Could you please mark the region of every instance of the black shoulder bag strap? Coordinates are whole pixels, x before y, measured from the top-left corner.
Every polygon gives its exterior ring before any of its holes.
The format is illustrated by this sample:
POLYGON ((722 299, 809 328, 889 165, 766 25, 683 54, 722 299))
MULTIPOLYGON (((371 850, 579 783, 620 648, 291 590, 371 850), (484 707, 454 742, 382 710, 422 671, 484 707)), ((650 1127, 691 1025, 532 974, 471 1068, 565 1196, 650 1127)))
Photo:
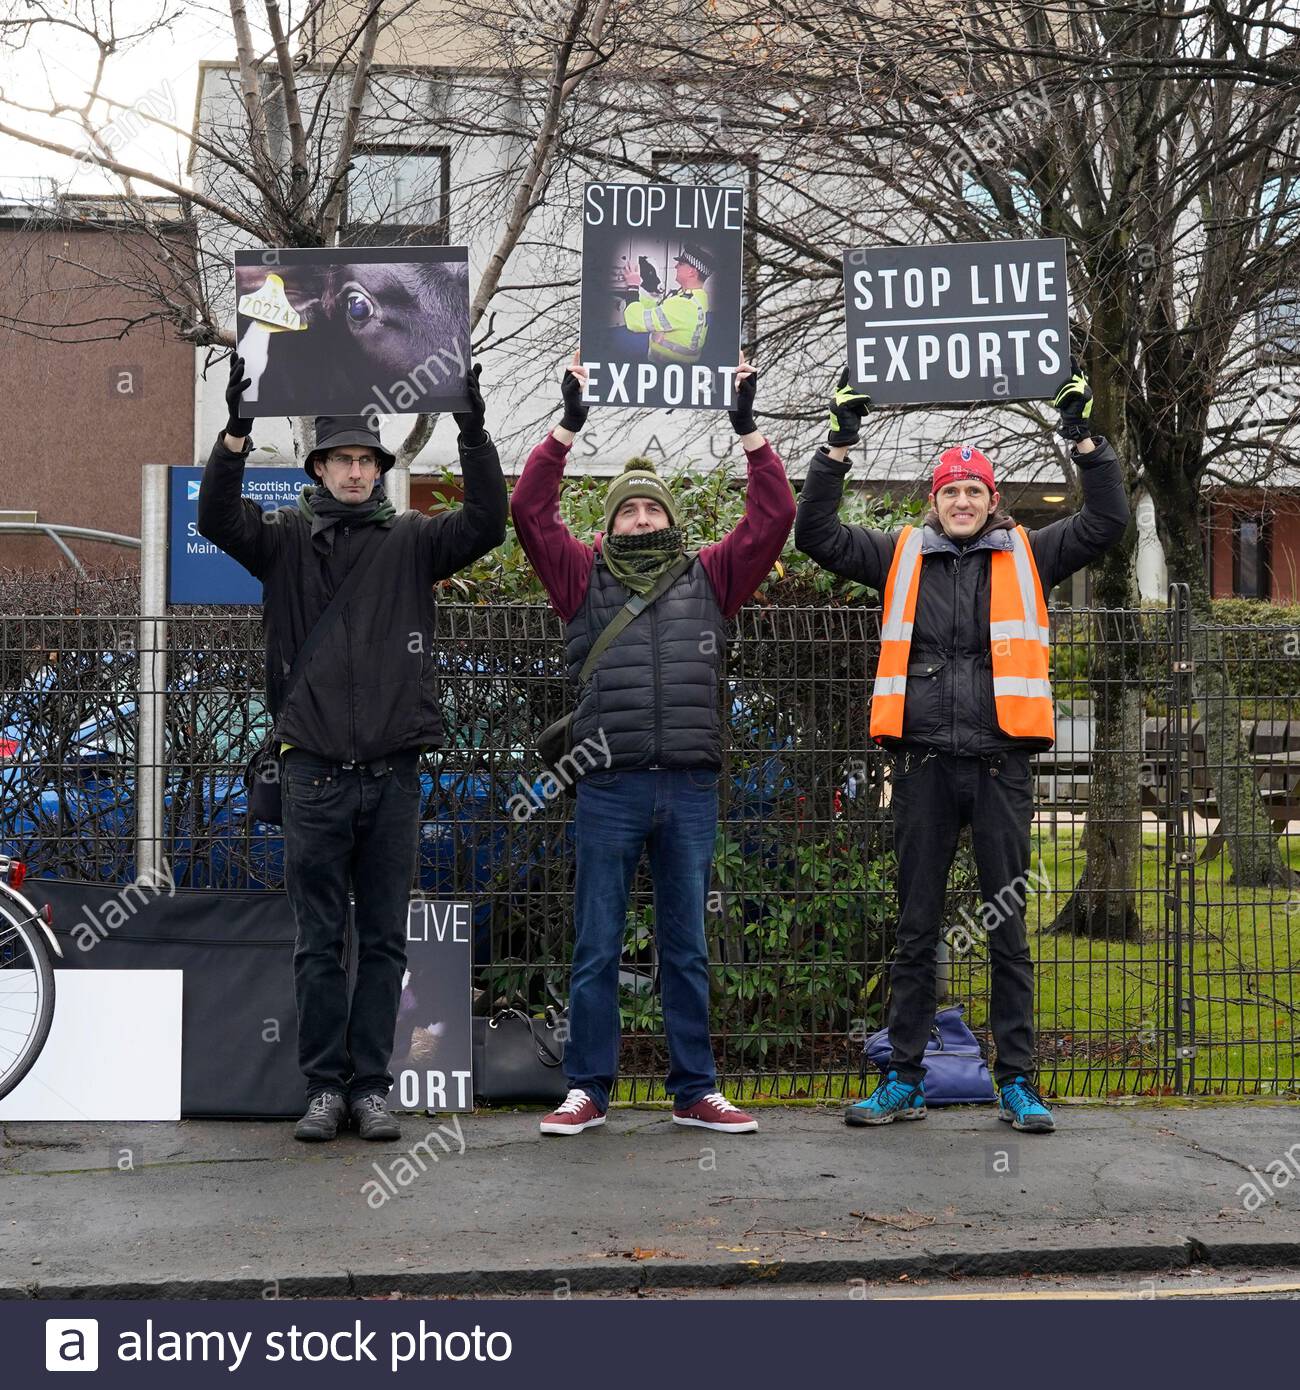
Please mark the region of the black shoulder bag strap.
POLYGON ((318 649, 328 630, 358 586, 378 550, 384 542, 382 536, 372 543, 354 563, 315 623, 294 659, 284 688, 280 709, 284 710, 311 658, 318 649))
POLYGON ((645 595, 633 594, 598 636, 591 647, 578 676, 578 686, 584 685, 591 675, 599 659, 612 643, 637 616, 656 601, 690 566, 696 557, 694 552, 688 552, 672 564, 645 595))

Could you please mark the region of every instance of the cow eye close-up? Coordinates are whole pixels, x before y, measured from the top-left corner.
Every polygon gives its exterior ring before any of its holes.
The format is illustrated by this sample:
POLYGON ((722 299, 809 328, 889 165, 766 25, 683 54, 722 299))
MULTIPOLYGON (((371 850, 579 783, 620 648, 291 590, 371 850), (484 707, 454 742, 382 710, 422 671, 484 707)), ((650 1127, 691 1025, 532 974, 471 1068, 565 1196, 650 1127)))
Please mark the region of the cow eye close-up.
POLYGON ((373 301, 362 290, 352 289, 345 293, 345 312, 348 320, 352 325, 361 326, 367 324, 375 317, 377 310, 373 301))

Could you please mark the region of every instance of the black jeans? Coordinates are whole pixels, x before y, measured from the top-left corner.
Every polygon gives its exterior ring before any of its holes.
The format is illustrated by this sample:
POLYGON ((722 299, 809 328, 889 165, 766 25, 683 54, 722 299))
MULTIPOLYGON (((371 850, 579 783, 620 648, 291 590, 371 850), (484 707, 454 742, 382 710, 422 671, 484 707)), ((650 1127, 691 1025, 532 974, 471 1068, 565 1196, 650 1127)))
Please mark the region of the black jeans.
POLYGON ((282 791, 285 847, 285 880, 297 927, 294 962, 299 1038, 299 1064, 306 1080, 308 1100, 326 1089, 341 1090, 351 1100, 370 1093, 386 1095, 393 1084, 389 1069, 406 960, 406 930, 417 855, 420 798, 419 753, 413 749, 389 755, 378 765, 345 766, 297 748, 285 753, 282 791), (357 970, 350 1006, 344 954, 350 889, 355 899, 357 970))
POLYGON ((892 794, 900 910, 891 980, 889 1022, 893 1068, 906 1082, 923 1079, 922 1058, 936 1009, 936 960, 947 880, 963 825, 970 824, 982 900, 981 909, 963 931, 973 940, 987 941, 991 972, 990 1024, 996 1048, 995 1078, 999 1084, 1020 1075, 1034 1078, 1033 975, 1023 908, 1033 882, 1029 874, 1032 775, 1028 753, 1015 751, 992 757, 957 756, 909 745, 895 756, 892 794))

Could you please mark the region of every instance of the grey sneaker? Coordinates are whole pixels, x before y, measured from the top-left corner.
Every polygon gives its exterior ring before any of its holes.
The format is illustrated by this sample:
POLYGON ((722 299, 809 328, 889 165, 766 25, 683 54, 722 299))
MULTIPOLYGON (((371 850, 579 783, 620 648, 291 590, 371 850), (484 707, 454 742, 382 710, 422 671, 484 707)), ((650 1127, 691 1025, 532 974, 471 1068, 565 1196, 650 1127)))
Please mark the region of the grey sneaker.
POLYGON ((335 1139, 347 1116, 347 1105, 342 1093, 327 1089, 312 1098, 305 1113, 296 1125, 294 1132, 295 1139, 306 1142, 321 1142, 335 1139))
POLYGON ((348 1108, 352 1122, 362 1140, 383 1141, 395 1140, 401 1137, 400 1124, 389 1112, 384 1098, 376 1093, 353 1098, 348 1108))

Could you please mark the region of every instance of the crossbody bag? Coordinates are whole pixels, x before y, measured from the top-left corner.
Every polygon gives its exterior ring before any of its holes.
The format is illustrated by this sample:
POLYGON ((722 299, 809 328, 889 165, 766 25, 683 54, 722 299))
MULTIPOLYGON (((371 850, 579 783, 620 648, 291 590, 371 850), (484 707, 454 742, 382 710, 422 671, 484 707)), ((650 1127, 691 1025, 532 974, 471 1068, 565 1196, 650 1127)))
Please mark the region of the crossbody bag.
MULTIPOLYGON (((601 656, 634 619, 647 609, 687 570, 695 558, 694 551, 685 554, 665 571, 646 595, 633 594, 597 637, 589 651, 578 676, 578 704, 601 656)), ((546 727, 539 736, 537 747, 542 762, 556 777, 570 796, 575 795, 576 780, 562 775, 559 764, 573 752, 573 725, 576 714, 576 704, 574 709, 546 727)))

